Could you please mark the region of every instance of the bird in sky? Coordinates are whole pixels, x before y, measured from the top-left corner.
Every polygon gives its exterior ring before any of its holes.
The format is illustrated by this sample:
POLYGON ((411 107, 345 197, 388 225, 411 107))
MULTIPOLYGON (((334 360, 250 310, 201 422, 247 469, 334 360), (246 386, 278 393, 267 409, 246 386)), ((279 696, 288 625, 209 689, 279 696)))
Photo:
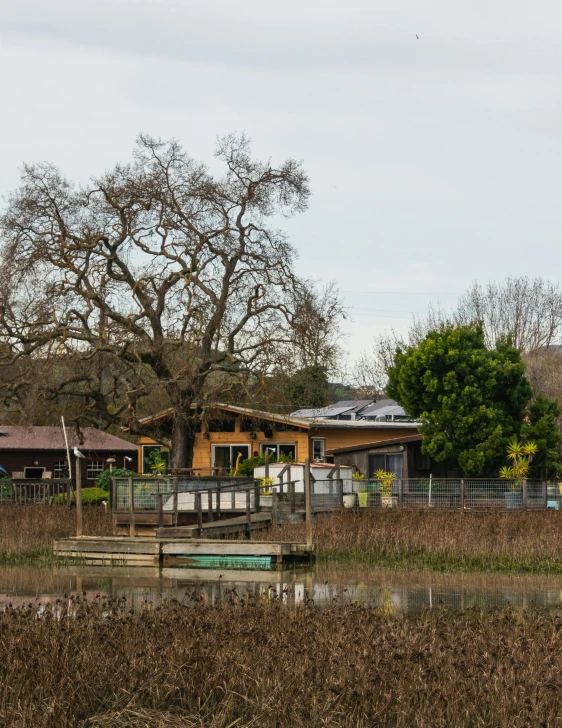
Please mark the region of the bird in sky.
POLYGON ((77 448, 75 447, 73 451, 76 458, 85 459, 85 455, 77 448))
POLYGON ((416 37, 419 41, 419 37, 416 33, 416 37))

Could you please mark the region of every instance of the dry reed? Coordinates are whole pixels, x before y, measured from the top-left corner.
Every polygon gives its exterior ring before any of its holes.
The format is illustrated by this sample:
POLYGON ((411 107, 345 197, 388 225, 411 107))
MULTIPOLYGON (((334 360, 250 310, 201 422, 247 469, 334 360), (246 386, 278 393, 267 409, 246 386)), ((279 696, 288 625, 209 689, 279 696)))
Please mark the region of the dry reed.
MULTIPOLYGON (((555 512, 474 512, 373 509, 359 512, 340 511, 313 520, 313 540, 317 545, 319 557, 355 559, 375 565, 403 568, 427 568, 437 570, 502 571, 546 573, 562 573, 562 514, 555 512)), ((301 523, 284 525, 265 532, 254 532, 253 538, 264 540, 283 540, 292 541, 305 539, 305 526, 301 523)))
MULTIPOLYGON (((15 563, 34 560, 49 560, 53 558, 52 543, 54 539, 74 535, 76 527, 76 510, 65 506, 20 505, 2 505, 0 509, 0 563, 15 563)), ((85 535, 108 535, 112 534, 111 513, 106 513, 103 508, 97 506, 85 507, 83 512, 84 530, 85 535)))
POLYGON ((67 728, 78 726, 93 728, 194 727, 258 726, 262 728, 398 726, 467 726, 555 726, 562 711, 562 619, 537 612, 466 613, 454 616, 441 611, 406 617, 390 617, 381 611, 351 607, 318 611, 310 604, 293 610, 256 601, 212 607, 171 603, 131 611, 124 602, 64 600, 48 607, 38 615, 37 607, 10 609, 0 615, 0 725, 15 728, 67 728))

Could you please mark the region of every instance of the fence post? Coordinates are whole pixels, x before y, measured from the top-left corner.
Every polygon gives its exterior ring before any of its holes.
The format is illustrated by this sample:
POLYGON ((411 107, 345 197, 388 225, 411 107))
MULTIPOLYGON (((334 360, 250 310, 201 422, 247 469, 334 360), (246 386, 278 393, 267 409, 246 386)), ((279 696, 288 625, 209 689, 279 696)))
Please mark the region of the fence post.
POLYGON ((276 527, 278 524, 277 501, 277 492, 275 488, 273 488, 272 493, 272 527, 276 527))
POLYGON ((220 508, 221 492, 220 486, 221 485, 217 484, 216 491, 216 514, 217 520, 220 520, 221 512, 220 508))
POLYGON ((464 513, 465 492, 464 483, 464 479, 460 478, 460 503, 461 513, 464 513))
POLYGON ((250 534, 251 516, 250 490, 246 488, 246 534, 248 538, 250 534))
POLYGON ((129 537, 135 537, 135 525, 134 502, 134 487, 133 478, 129 476, 128 480, 129 496, 129 537))
POLYGON ((548 486, 546 481, 543 482, 544 492, 544 506, 545 510, 548 510, 548 486))
POLYGON ((195 494, 195 502, 197 513, 197 523, 198 537, 201 538, 202 534, 202 506, 201 491, 197 491, 195 494))
POLYGON ((399 480, 399 484, 398 503, 399 507, 403 507, 403 480, 401 477, 399 480))
POLYGON ((264 467, 265 471, 265 478, 269 478, 269 449, 266 444, 265 453, 264 467))
POLYGON ((76 466, 76 534, 77 538, 82 537, 83 533, 82 510, 81 483, 81 462, 77 457, 76 466))
POLYGON ((258 481, 257 481, 254 487, 254 509, 256 513, 259 513, 261 509, 260 502, 260 497, 261 497, 260 493, 261 489, 258 481))
POLYGON ((210 488, 207 492, 208 496, 208 521, 211 522, 213 521, 212 497, 212 491, 210 488))
POLYGON ((523 478, 522 485, 522 509, 525 510, 527 509, 527 480, 523 478))
POLYGON ((306 535, 307 546, 312 544, 312 523, 311 500, 311 486, 310 459, 306 457, 304 467, 305 502, 306 535))
POLYGON ((175 486, 173 493, 173 512, 172 516, 173 526, 177 528, 178 522, 178 499, 177 482, 177 478, 174 484, 175 486))
POLYGON ((158 516, 158 524, 159 528, 163 528, 164 524, 163 501, 163 493, 157 493, 158 516))

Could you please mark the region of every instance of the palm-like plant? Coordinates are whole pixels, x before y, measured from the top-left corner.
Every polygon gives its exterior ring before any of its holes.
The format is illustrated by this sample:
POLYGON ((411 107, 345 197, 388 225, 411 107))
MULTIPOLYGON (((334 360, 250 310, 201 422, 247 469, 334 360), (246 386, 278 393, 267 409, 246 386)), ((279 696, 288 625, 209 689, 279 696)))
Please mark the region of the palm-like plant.
MULTIPOLYGON (((531 461, 538 450, 538 446, 533 441, 525 442, 518 442, 515 436, 507 445, 507 456, 512 461, 512 465, 501 466, 499 473, 500 478, 513 480, 525 478, 528 474, 531 461)), ((512 489, 516 486, 513 484, 512 489)))

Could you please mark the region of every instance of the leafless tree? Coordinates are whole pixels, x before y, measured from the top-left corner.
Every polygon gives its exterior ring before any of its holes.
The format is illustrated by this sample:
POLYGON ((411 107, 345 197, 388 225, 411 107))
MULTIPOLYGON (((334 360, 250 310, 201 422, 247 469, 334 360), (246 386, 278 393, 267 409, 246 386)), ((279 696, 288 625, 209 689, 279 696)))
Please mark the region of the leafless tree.
MULTIPOLYGON (((273 348, 292 345, 293 302, 302 284, 293 271, 294 252, 285 235, 270 224, 272 216, 294 214, 305 210, 309 193, 307 177, 299 163, 291 159, 278 166, 253 160, 247 138, 233 135, 219 140, 216 155, 226 169, 222 176, 213 175, 205 165, 190 158, 176 141, 164 142, 144 135, 139 138, 131 164, 119 165, 87 187, 76 187, 49 164, 25 166, 20 187, 11 197, 2 219, 3 243, 0 277, 0 359, 13 370, 16 361, 42 360, 72 362, 72 374, 54 383, 57 395, 77 397, 85 403, 84 416, 94 411, 101 424, 126 423, 133 433, 155 436, 172 449, 172 466, 183 467, 191 465, 195 432, 193 406, 205 407, 214 380, 242 381, 253 372, 267 372, 273 348), (172 432, 141 422, 142 401, 165 397, 174 409, 172 432)), ((23 365, 9 387, 13 393, 27 386, 33 367, 23 365)))
MULTIPOLYGON (((548 360, 554 365, 555 353, 549 349, 562 341, 562 287, 541 278, 510 277, 501 282, 491 282, 484 286, 474 282, 469 290, 460 297, 456 309, 451 312, 430 305, 423 316, 414 316, 406 337, 401 337, 392 330, 376 338, 371 353, 362 354, 356 363, 353 372, 355 381, 370 379, 383 389, 386 384, 386 372, 392 363, 397 346, 416 346, 431 331, 450 324, 465 325, 476 322, 482 322, 487 345, 493 349, 501 337, 511 334, 515 347, 532 355, 524 357, 532 380, 541 371, 541 381, 545 381, 544 365, 548 360)), ((543 387, 535 391, 544 391, 543 387)))

